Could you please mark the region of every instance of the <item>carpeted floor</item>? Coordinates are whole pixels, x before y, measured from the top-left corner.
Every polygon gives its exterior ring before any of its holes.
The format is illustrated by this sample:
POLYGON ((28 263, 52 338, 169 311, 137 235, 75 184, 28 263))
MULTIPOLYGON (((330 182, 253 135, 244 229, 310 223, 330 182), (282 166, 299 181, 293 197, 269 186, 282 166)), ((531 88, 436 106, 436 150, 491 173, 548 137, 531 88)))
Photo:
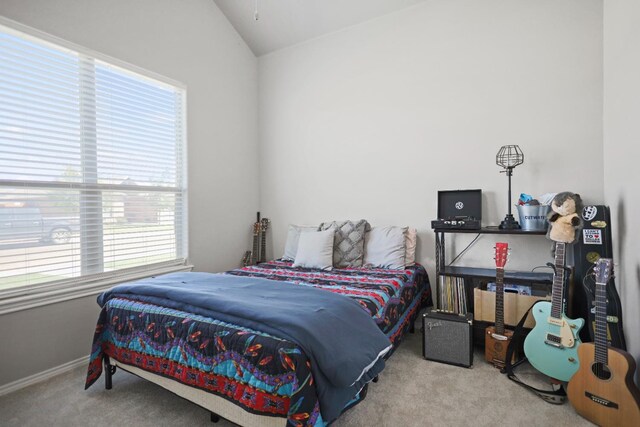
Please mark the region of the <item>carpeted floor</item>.
MULTIPOLYGON (((463 425, 484 426, 507 425, 546 426, 582 426, 590 424, 576 414, 568 402, 559 406, 546 403, 512 382, 484 362, 483 354, 476 352, 474 368, 468 369, 426 361, 421 358, 421 335, 417 333, 409 336, 388 362, 378 384, 371 384, 367 398, 334 423, 335 427, 358 426, 459 426, 463 425)), ((207 411, 166 391, 158 386, 121 371, 114 376, 114 389, 106 391, 101 380, 87 391, 83 390, 85 369, 79 368, 67 373, 0 398, 0 426, 106 426, 118 425, 145 426, 186 426, 229 427, 233 424, 224 421, 211 425, 207 411)), ((526 382, 533 378, 528 375, 520 375, 526 382)))

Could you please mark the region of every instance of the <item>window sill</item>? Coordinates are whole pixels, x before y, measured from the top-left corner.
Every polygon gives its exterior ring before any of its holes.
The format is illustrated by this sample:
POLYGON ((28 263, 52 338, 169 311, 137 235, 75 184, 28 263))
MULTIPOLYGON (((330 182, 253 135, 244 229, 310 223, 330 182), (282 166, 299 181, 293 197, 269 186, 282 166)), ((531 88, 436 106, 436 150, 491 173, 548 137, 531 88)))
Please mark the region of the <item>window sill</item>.
POLYGON ((60 284, 32 289, 25 288, 12 291, 12 295, 8 295, 4 298, 0 294, 0 316, 19 311, 31 309, 46 305, 53 304, 98 294, 108 289, 117 284, 173 272, 192 271, 193 265, 173 265, 145 271, 138 271, 107 278, 100 278, 73 284, 60 284))

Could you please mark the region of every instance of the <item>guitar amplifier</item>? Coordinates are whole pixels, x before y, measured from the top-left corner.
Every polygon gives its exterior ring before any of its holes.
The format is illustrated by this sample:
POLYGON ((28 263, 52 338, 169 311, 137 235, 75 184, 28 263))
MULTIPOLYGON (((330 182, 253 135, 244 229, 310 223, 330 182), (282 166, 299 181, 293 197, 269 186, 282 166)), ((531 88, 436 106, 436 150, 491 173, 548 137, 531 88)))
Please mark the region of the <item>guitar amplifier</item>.
POLYGON ((422 319, 423 327, 423 356, 425 359, 464 367, 471 367, 473 363, 473 349, 472 314, 463 315, 443 313, 433 310, 431 310, 424 314, 422 319))

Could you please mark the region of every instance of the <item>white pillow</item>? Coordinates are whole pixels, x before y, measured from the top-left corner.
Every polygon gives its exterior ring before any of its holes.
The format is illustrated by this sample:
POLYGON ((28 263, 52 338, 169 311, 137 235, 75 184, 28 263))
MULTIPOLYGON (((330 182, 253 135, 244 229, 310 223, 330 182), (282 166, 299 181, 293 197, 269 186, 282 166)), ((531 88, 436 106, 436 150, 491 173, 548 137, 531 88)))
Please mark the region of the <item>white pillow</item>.
POLYGON ((307 232, 301 233, 299 238, 297 251, 293 267, 301 267, 328 270, 332 270, 333 254, 333 247, 335 230, 334 228, 325 231, 307 232))
POLYGON ((405 234, 405 266, 411 266, 415 264, 415 254, 417 243, 417 230, 414 228, 408 228, 405 234))
POLYGON ((289 225, 288 230, 287 238, 285 246, 284 254, 282 257, 283 260, 292 261, 295 259, 298 246, 299 237, 300 237, 300 233, 318 231, 318 226, 293 225, 289 225))
POLYGON ((365 266, 376 268, 399 269, 404 269, 405 265, 405 233, 409 227, 403 227, 389 226, 387 227, 374 227, 365 235, 365 253, 364 262, 365 266))

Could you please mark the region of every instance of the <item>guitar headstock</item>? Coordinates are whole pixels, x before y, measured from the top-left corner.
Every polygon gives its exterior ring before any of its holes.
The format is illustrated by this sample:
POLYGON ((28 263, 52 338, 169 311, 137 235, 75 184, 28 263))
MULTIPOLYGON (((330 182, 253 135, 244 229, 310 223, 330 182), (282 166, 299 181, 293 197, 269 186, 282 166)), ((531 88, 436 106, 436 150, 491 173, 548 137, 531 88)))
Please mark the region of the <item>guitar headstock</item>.
POLYGON ((496 268, 500 268, 504 269, 508 258, 508 243, 498 242, 495 247, 495 260, 496 268))
POLYGON ((270 222, 271 221, 267 218, 262 218, 260 222, 261 231, 264 233, 266 232, 269 226, 270 222))
POLYGON ((596 277, 596 283, 601 284, 605 284, 610 280, 613 264, 613 260, 608 258, 600 258, 596 263, 594 268, 594 272, 596 277))
POLYGON ((253 235, 255 236, 259 236, 261 228, 261 223, 259 222, 255 222, 253 226, 253 235))

